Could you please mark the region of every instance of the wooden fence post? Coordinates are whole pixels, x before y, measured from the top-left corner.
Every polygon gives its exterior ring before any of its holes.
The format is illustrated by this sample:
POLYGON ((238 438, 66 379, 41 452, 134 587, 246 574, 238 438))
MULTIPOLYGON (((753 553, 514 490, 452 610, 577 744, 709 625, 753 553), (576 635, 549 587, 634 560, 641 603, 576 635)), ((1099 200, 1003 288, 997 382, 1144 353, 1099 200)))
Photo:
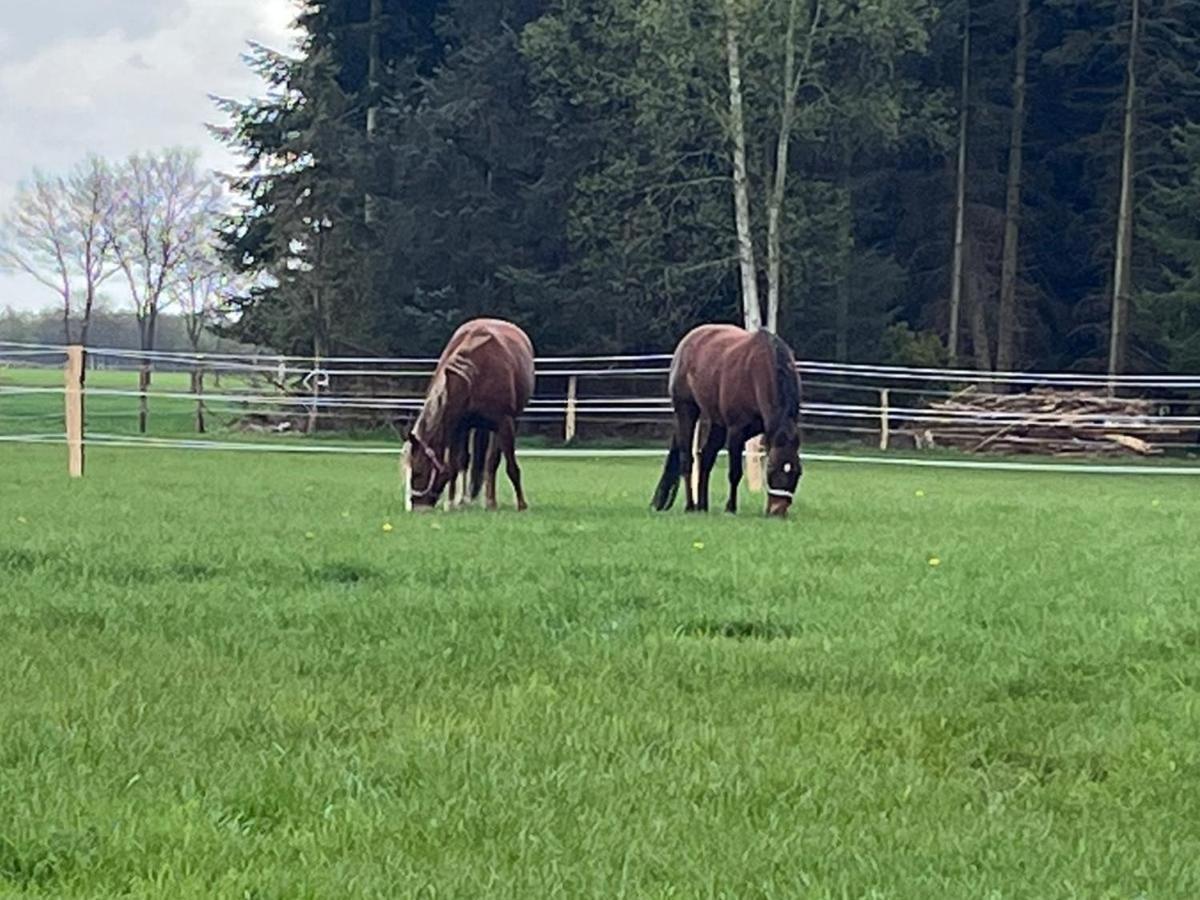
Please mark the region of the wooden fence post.
POLYGON ((568 444, 572 442, 576 435, 577 399, 577 376, 571 375, 568 380, 566 408, 566 416, 564 438, 564 442, 568 444))
POLYGON ((710 424, 704 419, 698 419, 694 427, 692 445, 692 464, 689 477, 693 497, 698 499, 699 495, 700 465, 700 458, 702 450, 707 441, 710 424))
POLYGON ((68 469, 70 478, 81 478, 84 472, 84 455, 83 432, 84 426, 83 393, 85 354, 82 345, 69 345, 66 350, 67 356, 65 371, 65 424, 68 453, 68 469))
POLYGON ((748 489, 753 493, 761 493, 763 489, 763 454, 764 442, 762 436, 757 436, 745 443, 745 472, 748 489))
POLYGON ((311 382, 310 387, 312 398, 312 405, 309 411, 306 434, 315 434, 319 426, 318 419, 319 412, 318 408, 320 400, 321 389, 320 356, 316 355, 313 361, 313 369, 308 377, 311 382))
POLYGON ((880 441, 879 446, 881 450, 887 450, 889 446, 890 436, 890 424, 889 420, 890 406, 889 402, 890 398, 890 390, 886 388, 880 389, 880 441))
POLYGON ((196 429, 198 434, 204 434, 206 430, 205 419, 205 414, 203 397, 204 387, 204 368, 198 365, 192 374, 193 380, 194 392, 196 396, 196 429))

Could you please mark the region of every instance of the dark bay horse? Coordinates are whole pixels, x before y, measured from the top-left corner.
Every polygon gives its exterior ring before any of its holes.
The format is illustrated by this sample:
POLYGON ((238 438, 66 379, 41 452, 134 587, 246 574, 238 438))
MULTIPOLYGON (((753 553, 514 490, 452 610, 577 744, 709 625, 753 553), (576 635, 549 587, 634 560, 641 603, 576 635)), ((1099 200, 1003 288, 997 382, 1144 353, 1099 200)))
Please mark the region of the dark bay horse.
POLYGON ((470 467, 470 498, 477 498, 486 465, 486 506, 496 508, 496 478, 501 452, 506 459, 508 476, 513 486, 519 511, 527 508, 515 452, 515 422, 532 395, 535 378, 533 345, 525 332, 509 321, 482 318, 469 321, 455 331, 439 359, 421 412, 410 432, 405 460, 405 494, 407 508, 433 508, 448 485, 452 501, 458 476, 470 467))
POLYGON ((676 347, 669 375, 669 390, 675 414, 675 432, 662 476, 651 504, 655 510, 666 510, 673 504, 681 476, 686 486, 688 511, 707 511, 710 474, 722 445, 728 449, 730 494, 725 510, 736 513, 738 487, 743 471, 743 455, 746 441, 762 433, 767 447, 766 483, 768 515, 786 516, 802 473, 799 451, 800 384, 792 351, 782 339, 766 331, 750 332, 733 325, 703 325, 689 332, 676 347), (693 434, 702 418, 708 425, 708 436, 700 452, 697 496, 692 496, 693 434))

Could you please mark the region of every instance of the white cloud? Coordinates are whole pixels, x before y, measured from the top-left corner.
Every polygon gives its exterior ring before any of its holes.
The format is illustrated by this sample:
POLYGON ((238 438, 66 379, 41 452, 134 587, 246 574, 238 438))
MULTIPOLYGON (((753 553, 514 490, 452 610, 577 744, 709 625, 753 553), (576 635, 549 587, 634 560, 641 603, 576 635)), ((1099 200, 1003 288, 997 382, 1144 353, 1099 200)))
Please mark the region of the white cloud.
MULTIPOLYGON (((227 169, 234 160, 206 133, 205 124, 219 120, 208 95, 247 97, 259 92, 262 86, 240 60, 249 39, 286 50, 294 38, 287 28, 296 13, 292 0, 190 0, 157 30, 139 32, 115 20, 107 30, 86 36, 63 36, 16 58, 0 55, 0 207, 8 203, 18 182, 35 167, 51 170, 65 169, 91 152, 117 159, 135 151, 178 145, 200 148, 205 166, 227 169)), ((53 303, 53 295, 26 279, 0 275, 0 307, 35 308, 53 303)), ((158 0, 142 0, 144 11, 157 5, 158 0)), ((0 48, 13 40, 0 31, 0 48)))

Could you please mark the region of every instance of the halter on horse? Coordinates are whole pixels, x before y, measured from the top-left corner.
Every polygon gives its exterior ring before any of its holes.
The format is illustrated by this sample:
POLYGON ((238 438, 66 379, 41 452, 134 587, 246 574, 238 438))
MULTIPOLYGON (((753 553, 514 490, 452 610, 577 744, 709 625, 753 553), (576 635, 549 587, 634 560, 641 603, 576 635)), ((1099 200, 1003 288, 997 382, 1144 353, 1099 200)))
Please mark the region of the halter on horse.
POLYGON ((680 477, 685 481, 688 511, 708 510, 709 476, 722 445, 728 449, 730 494, 725 510, 736 513, 738 486, 742 477, 744 445, 751 438, 762 433, 767 444, 767 514, 785 517, 792 502, 801 476, 799 421, 800 387, 793 354, 781 339, 766 331, 751 333, 732 325, 703 325, 688 333, 678 345, 672 362, 669 387, 677 425, 664 470, 651 504, 655 510, 667 510, 674 502, 680 477), (708 424, 708 434, 700 453, 697 497, 691 484, 692 437, 701 418, 708 424))

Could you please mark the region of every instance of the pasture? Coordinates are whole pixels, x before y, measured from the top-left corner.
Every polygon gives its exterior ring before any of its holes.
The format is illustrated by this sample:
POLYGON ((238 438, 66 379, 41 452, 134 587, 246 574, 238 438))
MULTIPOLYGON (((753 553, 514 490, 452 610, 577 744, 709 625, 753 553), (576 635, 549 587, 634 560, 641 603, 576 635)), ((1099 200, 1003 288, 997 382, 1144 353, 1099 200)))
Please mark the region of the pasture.
POLYGON ((1200 493, 1188 478, 924 471, 810 464, 793 518, 781 524, 757 517, 647 512, 658 461, 526 460, 531 513, 404 515, 394 459, 91 449, 86 480, 66 483, 62 448, 0 446, 0 637, 5 676, 0 716, 0 895, 207 897, 1183 897, 1200 895, 1200 493))

